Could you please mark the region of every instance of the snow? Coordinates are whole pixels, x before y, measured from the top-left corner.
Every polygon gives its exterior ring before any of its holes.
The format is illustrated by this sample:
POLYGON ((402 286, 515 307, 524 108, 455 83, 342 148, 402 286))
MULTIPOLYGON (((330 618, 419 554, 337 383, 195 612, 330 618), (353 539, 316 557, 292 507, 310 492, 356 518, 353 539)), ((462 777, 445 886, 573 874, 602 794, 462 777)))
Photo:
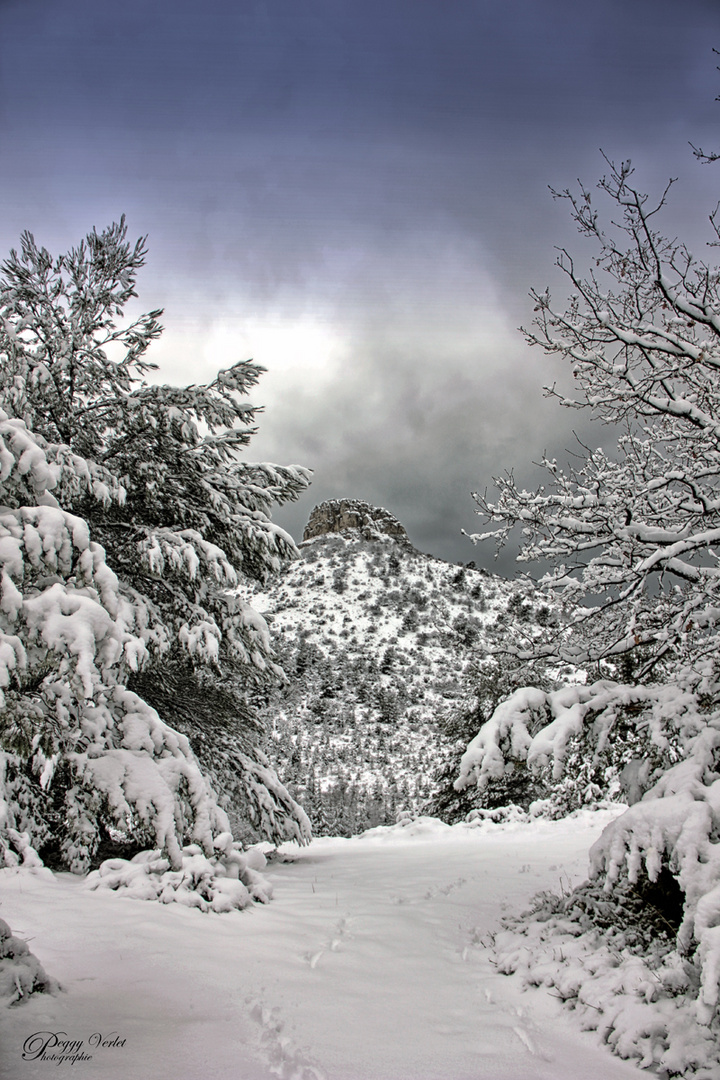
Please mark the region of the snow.
POLYGON ((27 938, 41 965, 66 991, 55 996, 37 995, 21 1007, 0 1010, 0 1074, 23 1080, 51 1075, 152 1080, 413 1080, 574 1080, 584 1077, 624 1080, 641 1075, 637 1069, 611 1056, 594 1035, 578 1031, 557 1000, 540 989, 522 990, 519 977, 498 975, 488 946, 503 913, 521 910, 536 891, 579 882, 586 874, 587 851, 612 812, 584 812, 563 821, 449 827, 431 819, 376 830, 352 839, 322 838, 303 848, 287 843, 263 871, 275 891, 273 902, 222 915, 133 899, 104 889, 93 891, 72 874, 48 875, 25 869, 0 870, 1 914, 17 937, 27 938), (22 1060, 23 1043, 43 1031, 93 1057, 83 1060, 22 1060))
POLYGON ((720 936, 716 925, 720 920, 720 857, 717 840, 718 808, 720 804, 720 781, 715 778, 715 759, 720 742, 720 735, 715 722, 689 743, 686 758, 665 772, 650 790, 602 835, 590 852, 593 874, 605 877, 609 889, 625 867, 631 884, 637 880, 644 864, 650 881, 657 879, 664 862, 670 866, 685 896, 683 919, 678 935, 678 942, 682 952, 689 953, 692 941, 697 942, 700 965, 700 993, 697 1010, 700 1021, 707 1025, 713 1020, 720 995, 720 936))
MULTIPOLYGON (((720 715, 706 712, 700 693, 678 686, 683 672, 676 671, 673 684, 628 687, 606 681, 544 694, 532 688, 522 688, 502 702, 469 745, 461 763, 461 774, 455 784, 459 790, 475 781, 481 789, 489 777, 500 775, 507 757, 526 758, 529 765, 554 758, 556 776, 561 775, 569 734, 578 735, 585 725, 598 754, 625 708, 631 703, 643 715, 634 717, 635 729, 644 732, 642 754, 627 772, 636 802, 605 830, 591 851, 591 875, 610 893, 624 874, 632 887, 644 876, 651 883, 657 882, 664 868, 671 871, 683 895, 683 914, 677 940, 679 954, 695 961, 700 982, 695 1014, 700 1024, 709 1025, 716 1019, 720 993, 720 846, 717 839, 720 816, 720 782, 717 771, 717 756, 720 745, 720 715), (679 739, 683 756, 673 764, 672 738, 679 739), (656 748, 667 752, 654 767, 646 768, 656 748), (537 724, 538 715, 545 725, 531 737, 530 728, 537 724)), ((697 685, 704 673, 698 670, 690 673, 697 685)), ((522 966, 513 960, 513 971, 522 966)))

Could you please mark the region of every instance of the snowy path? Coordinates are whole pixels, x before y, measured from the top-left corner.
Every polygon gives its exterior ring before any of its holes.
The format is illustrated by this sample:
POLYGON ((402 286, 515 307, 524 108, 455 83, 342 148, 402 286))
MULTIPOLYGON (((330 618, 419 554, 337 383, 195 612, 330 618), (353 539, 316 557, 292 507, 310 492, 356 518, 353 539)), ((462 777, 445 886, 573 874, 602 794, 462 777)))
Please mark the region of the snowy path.
POLYGON ((30 940, 31 949, 69 991, 55 999, 38 999, 3 1016, 0 1060, 3 1080, 74 1076, 139 1080, 479 1080, 619 1080, 642 1075, 598 1046, 594 1037, 579 1033, 556 1001, 541 991, 522 993, 515 980, 496 975, 484 944, 506 906, 517 910, 536 891, 583 878, 587 851, 599 829, 597 820, 508 827, 492 834, 444 829, 412 837, 407 831, 351 840, 320 840, 304 851, 285 849, 292 861, 268 867, 276 900, 245 912, 219 916, 89 892, 68 875, 51 882, 8 871, 0 873, 0 916, 30 940), (23 1041, 40 1029, 83 1041, 91 1061, 60 1064, 22 1060, 23 1041), (118 1033, 125 1045, 89 1047, 92 1033, 118 1033))

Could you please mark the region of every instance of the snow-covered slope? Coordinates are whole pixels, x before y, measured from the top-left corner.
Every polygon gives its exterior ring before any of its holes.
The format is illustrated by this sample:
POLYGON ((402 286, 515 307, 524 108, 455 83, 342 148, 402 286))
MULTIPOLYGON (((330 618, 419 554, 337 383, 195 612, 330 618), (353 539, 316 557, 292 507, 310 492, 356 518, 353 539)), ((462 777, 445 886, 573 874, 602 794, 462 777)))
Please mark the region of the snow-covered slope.
POLYGON ((509 633, 539 634, 551 613, 534 605, 531 592, 470 565, 453 565, 418 551, 404 537, 366 528, 320 534, 301 544, 301 557, 264 589, 253 594, 252 605, 264 614, 272 630, 276 653, 290 683, 261 704, 273 733, 268 752, 284 781, 309 814, 317 834, 352 834, 372 825, 392 823, 399 809, 421 810, 431 791, 437 771, 450 752, 453 740, 446 734, 447 719, 470 700, 489 648, 509 633))

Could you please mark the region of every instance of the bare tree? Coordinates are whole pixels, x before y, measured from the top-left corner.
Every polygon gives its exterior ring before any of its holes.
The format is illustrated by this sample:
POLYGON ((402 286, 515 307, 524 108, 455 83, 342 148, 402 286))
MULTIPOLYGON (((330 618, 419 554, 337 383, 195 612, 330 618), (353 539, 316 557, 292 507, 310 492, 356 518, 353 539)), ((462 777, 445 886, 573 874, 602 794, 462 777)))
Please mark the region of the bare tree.
MULTIPOLYGON (((671 656, 695 663, 716 653, 720 618, 720 568, 714 548, 720 538, 720 276, 717 269, 696 258, 684 243, 660 235, 655 224, 674 181, 654 203, 633 185, 630 161, 617 166, 608 160, 609 171, 598 186, 610 199, 617 218, 604 226, 589 190, 553 192, 568 203, 580 233, 596 242, 594 267, 584 275, 564 248, 556 261, 572 286, 565 310, 554 307, 549 291, 531 293, 537 315, 527 341, 570 361, 575 388, 568 396, 551 387, 545 391, 570 409, 583 409, 621 431, 615 454, 579 444, 578 465, 567 469, 543 455, 548 484, 530 492, 519 488, 511 475, 496 480, 500 495, 494 502, 476 493, 478 510, 493 528, 472 537, 476 541, 493 537, 502 545, 513 526, 522 527, 521 561, 548 559, 554 567, 540 579, 541 588, 578 606, 570 624, 545 646, 545 652, 576 663, 615 657, 641 647, 643 673, 671 656)), ((710 217, 712 246, 719 238, 717 210, 710 217)))
MULTIPOLYGON (((548 483, 531 492, 520 488, 511 475, 497 480, 498 498, 474 495, 488 528, 472 539, 505 542, 514 527, 522 529, 521 561, 546 560, 539 588, 565 601, 569 617, 538 652, 586 667, 597 661, 602 678, 547 693, 529 686, 502 702, 467 747, 455 786, 484 789, 516 760, 563 775, 571 759, 602 762, 609 748, 618 747, 629 808, 611 823, 591 851, 591 872, 611 894, 619 884, 635 890, 672 877, 682 911, 673 961, 693 974, 681 991, 692 1005, 688 1023, 712 1024, 720 1008, 720 865, 717 852, 717 792, 720 785, 720 688, 717 659, 720 643, 720 401, 720 271, 694 256, 686 245, 659 232, 656 224, 674 181, 654 201, 634 186, 631 164, 607 162, 609 171, 598 186, 613 208, 605 220, 588 190, 554 192, 567 202, 580 233, 595 244, 594 266, 584 273, 564 248, 556 259, 570 286, 568 304, 555 306, 548 291, 532 293, 536 318, 526 340, 570 362, 574 388, 567 393, 547 388, 566 408, 584 410, 619 433, 613 453, 578 443, 577 464, 564 469, 546 454, 541 461, 548 483)), ((673 1072, 687 1072, 691 1063, 681 1045, 673 1047, 673 1023, 658 1026, 673 1072)), ((720 241, 718 209, 710 215, 710 248, 720 241)), ((516 643, 506 646, 520 657, 539 650, 516 643)), ((631 1052, 642 1058, 640 1029, 631 1052)))

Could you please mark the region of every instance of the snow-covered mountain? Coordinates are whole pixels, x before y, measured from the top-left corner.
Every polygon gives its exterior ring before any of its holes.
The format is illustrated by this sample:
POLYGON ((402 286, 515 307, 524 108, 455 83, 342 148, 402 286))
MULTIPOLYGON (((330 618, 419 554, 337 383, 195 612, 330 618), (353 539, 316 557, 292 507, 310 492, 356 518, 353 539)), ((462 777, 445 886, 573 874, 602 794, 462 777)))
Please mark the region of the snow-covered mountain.
POLYGON ((413 548, 402 525, 388 511, 353 500, 333 500, 314 508, 300 546, 301 556, 269 585, 253 594, 252 605, 266 617, 273 635, 276 654, 287 675, 289 683, 261 703, 272 732, 268 752, 284 782, 308 812, 317 834, 351 834, 369 826, 394 822, 399 810, 419 811, 426 805, 440 771, 456 747, 448 726, 451 718, 469 705, 489 650, 521 622, 525 631, 539 633, 551 613, 535 605, 531 590, 468 565, 451 564, 413 548))

